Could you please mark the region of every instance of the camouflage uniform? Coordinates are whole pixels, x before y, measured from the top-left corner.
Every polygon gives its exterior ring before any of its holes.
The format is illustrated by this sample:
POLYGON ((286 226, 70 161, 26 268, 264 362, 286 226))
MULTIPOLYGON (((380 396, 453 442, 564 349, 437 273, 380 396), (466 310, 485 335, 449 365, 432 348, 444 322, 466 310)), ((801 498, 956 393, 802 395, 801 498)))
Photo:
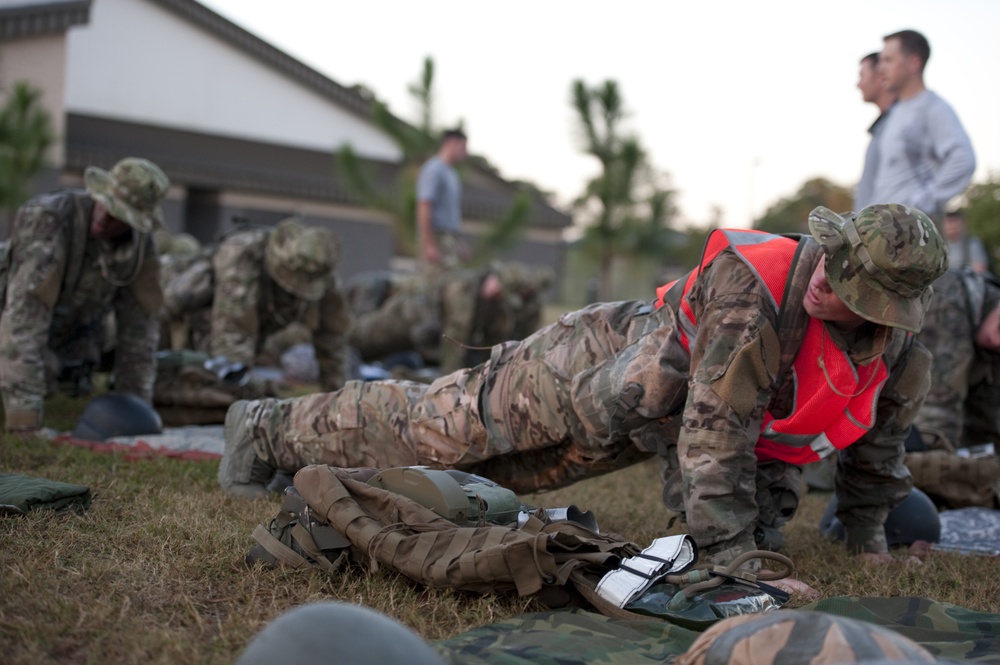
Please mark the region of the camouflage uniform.
POLYGON ((996 355, 975 346, 975 334, 986 314, 1000 305, 1000 288, 980 274, 967 270, 949 270, 934 283, 934 296, 918 339, 933 353, 932 384, 924 404, 917 416, 915 425, 933 447, 949 449, 991 441, 1000 444, 997 419, 998 397, 993 373, 998 366, 996 355))
MULTIPOLYGON (((753 548, 757 520, 771 519, 757 503, 768 499, 772 484, 785 491, 788 465, 771 464, 759 471, 754 449, 765 412, 793 408, 793 380, 773 392, 781 354, 778 314, 755 273, 728 249, 696 275, 688 300, 705 335, 695 335, 690 354, 680 345, 676 304, 655 309, 641 301, 600 304, 569 314, 525 339, 496 346, 486 363, 442 377, 429 386, 405 382, 350 382, 337 393, 248 403, 244 412, 229 412, 240 422, 227 424, 227 451, 220 469, 220 483, 245 483, 256 471, 230 471, 232 462, 249 445, 263 466, 291 471, 310 464, 383 467, 418 464, 471 470, 521 493, 557 487, 626 466, 658 452, 674 470, 664 497, 679 495, 689 531, 708 558, 721 561, 753 548)), ((856 363, 884 359, 890 370, 889 388, 878 398, 877 418, 868 434, 841 454, 837 491, 850 547, 874 552, 887 549, 882 525, 891 506, 905 498, 911 483, 902 461, 904 436, 926 388, 929 359, 902 329, 866 324, 852 335, 832 335, 833 343, 848 349, 856 363)), ((913 298, 890 296, 868 286, 870 280, 836 222, 813 230, 830 258, 826 275, 841 301, 860 314, 870 304, 869 321, 918 329, 926 286, 943 271, 947 260, 942 241, 927 218, 900 206, 867 214, 867 242, 902 280, 915 281, 913 298)), ((794 271, 801 295, 821 255, 813 239, 802 240, 811 249, 794 271)), ((789 298, 783 318, 806 318, 801 298, 789 298)))
POLYGON ((346 341, 353 319, 338 285, 334 268, 337 256, 336 241, 329 232, 313 227, 305 227, 295 220, 285 220, 273 229, 248 229, 234 233, 220 243, 213 257, 215 287, 211 316, 210 353, 252 367, 265 348, 270 354, 280 356, 283 344, 301 341, 303 324, 311 335, 319 367, 320 384, 326 390, 334 390, 345 384, 347 368, 346 341), (267 343, 272 336, 284 343, 267 343))
POLYGON ((114 311, 117 342, 114 368, 115 388, 150 401, 155 371, 155 355, 159 334, 158 310, 162 300, 155 249, 149 232, 161 218, 159 204, 169 187, 165 174, 146 160, 126 158, 108 172, 92 167, 86 171, 87 190, 67 190, 38 196, 19 208, 11 230, 8 278, 0 327, 0 390, 3 394, 7 430, 33 430, 41 426, 43 400, 54 388, 59 376, 77 367, 96 367, 104 335, 106 313, 114 311), (131 227, 123 235, 109 239, 98 238, 90 231, 96 202, 100 202, 110 215, 131 227))
POLYGON ((455 269, 430 282, 417 277, 394 277, 385 273, 371 273, 354 278, 346 290, 357 318, 349 343, 367 360, 378 359, 391 353, 417 349, 427 362, 437 364, 447 373, 480 362, 479 349, 468 347, 487 347, 506 340, 521 339, 538 328, 541 314, 541 297, 551 278, 550 271, 530 268, 515 262, 497 262, 484 269, 455 269), (483 298, 480 293, 485 277, 495 274, 501 286, 501 293, 496 298, 483 298))

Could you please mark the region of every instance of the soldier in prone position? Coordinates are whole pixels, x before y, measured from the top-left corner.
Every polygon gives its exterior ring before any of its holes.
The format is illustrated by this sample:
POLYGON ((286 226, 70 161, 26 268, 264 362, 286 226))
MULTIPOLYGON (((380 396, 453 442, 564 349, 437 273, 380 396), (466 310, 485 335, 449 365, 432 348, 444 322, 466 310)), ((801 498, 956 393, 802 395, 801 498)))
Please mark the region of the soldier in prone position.
POLYGON ((908 495, 912 482, 903 462, 905 435, 928 388, 930 356, 911 334, 919 331, 934 280, 948 267, 945 245, 931 221, 920 211, 899 205, 877 205, 844 217, 819 207, 809 217, 810 236, 790 237, 745 230, 717 230, 709 236, 700 265, 685 277, 661 288, 653 305, 640 301, 597 304, 572 313, 521 341, 494 346, 489 361, 442 377, 430 385, 398 381, 350 382, 336 392, 283 400, 237 401, 226 416, 226 449, 217 475, 224 490, 234 496, 266 496, 265 484, 275 469, 290 472, 314 463, 341 467, 425 465, 474 471, 520 493, 559 487, 658 455, 666 461, 664 499, 668 508, 680 514, 707 562, 723 563, 774 539, 772 534, 795 513, 801 486, 799 465, 840 452, 836 489, 847 546, 872 561, 890 561, 883 524, 890 509, 908 495))

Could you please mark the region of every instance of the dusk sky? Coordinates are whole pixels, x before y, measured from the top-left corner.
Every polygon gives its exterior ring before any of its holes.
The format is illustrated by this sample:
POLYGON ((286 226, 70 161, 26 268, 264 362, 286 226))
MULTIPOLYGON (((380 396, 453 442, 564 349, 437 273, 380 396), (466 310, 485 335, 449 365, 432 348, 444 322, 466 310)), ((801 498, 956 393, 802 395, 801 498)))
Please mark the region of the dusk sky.
POLYGON ((972 139, 978 161, 975 182, 1000 172, 1000 3, 987 0, 876 0, 827 3, 731 0, 699 3, 577 0, 573 1, 478 3, 437 0, 366 3, 317 0, 200 0, 207 6, 343 85, 364 84, 404 119, 416 121, 416 104, 406 90, 417 79, 426 55, 436 64, 436 126, 463 123, 470 137, 470 150, 487 158, 506 178, 530 180, 565 204, 579 193, 598 165, 581 151, 570 96, 571 81, 580 77, 591 86, 611 78, 618 82, 630 115, 628 124, 646 146, 655 167, 670 174, 680 210, 680 223, 707 223, 714 205, 723 208, 723 224, 742 227, 781 197, 792 195, 807 178, 821 176, 852 188, 860 175, 869 125, 877 115, 876 107, 862 103, 856 84, 859 59, 881 48, 883 35, 905 28, 917 29, 928 37, 933 51, 925 73, 925 83, 952 104, 972 139))

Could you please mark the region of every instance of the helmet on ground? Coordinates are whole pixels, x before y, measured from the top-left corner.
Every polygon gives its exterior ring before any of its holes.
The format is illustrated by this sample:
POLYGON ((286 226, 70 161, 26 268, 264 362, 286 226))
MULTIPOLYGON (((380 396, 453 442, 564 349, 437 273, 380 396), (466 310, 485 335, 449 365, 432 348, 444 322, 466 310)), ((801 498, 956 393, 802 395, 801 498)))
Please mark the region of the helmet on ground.
POLYGON ((931 663, 936 661, 926 649, 898 632, 867 622, 817 611, 789 610, 776 611, 731 617, 713 625, 694 641, 688 651, 677 659, 678 665, 777 665, 783 663, 808 663, 812 665, 845 665, 877 660, 889 660, 905 663, 931 663))
POLYGON ((438 653, 417 635, 401 624, 378 612, 361 606, 340 602, 320 602, 297 607, 281 615, 259 633, 249 644, 237 660, 235 665, 273 665, 277 663, 338 663, 342 665, 367 665, 371 663, 406 663, 410 665, 443 665, 444 661, 438 653))
POLYGON ((826 257, 825 269, 827 280, 834 292, 849 309, 866 320, 916 333, 920 331, 922 321, 932 295, 931 285, 948 267, 947 247, 932 221, 922 211, 899 204, 867 206, 856 215, 850 213, 839 215, 824 207, 817 207, 809 215, 808 221, 811 234, 823 247, 826 257))
POLYGON ((144 233, 148 233, 163 225, 163 217, 160 205, 169 188, 169 179, 159 167, 146 159, 127 157, 116 163, 110 171, 93 166, 87 168, 84 175, 85 185, 90 195, 104 206, 111 216, 144 233))
POLYGON ((334 271, 339 257, 339 246, 334 235, 328 230, 303 224, 294 217, 280 222, 270 234, 265 251, 265 263, 268 274, 286 291, 300 298, 312 301, 319 300, 335 283, 334 271))
MULTIPOLYGON (((920 489, 913 487, 906 499, 890 511, 885 524, 885 531, 887 542, 890 547, 910 545, 917 541, 939 542, 941 534, 941 525, 939 513, 933 501, 920 489)), ((843 540, 847 537, 844 526, 836 516, 837 500, 835 495, 828 505, 820 522, 820 532, 833 539, 843 540)))
POLYGON ((74 438, 93 441, 103 441, 109 438, 119 436, 133 436, 162 433, 163 428, 160 416, 150 404, 133 394, 112 392, 97 396, 87 404, 76 426, 71 433, 74 438))

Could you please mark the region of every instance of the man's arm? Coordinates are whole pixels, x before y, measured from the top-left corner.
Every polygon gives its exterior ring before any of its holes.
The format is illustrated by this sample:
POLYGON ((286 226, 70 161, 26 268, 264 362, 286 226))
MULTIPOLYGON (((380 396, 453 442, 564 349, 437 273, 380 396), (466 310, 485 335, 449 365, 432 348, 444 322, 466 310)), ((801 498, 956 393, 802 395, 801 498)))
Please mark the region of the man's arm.
POLYGON ((265 241, 264 234, 256 232, 243 232, 230 237, 221 244, 213 258, 215 285, 211 319, 210 353, 214 356, 224 356, 231 361, 242 363, 253 368, 260 331, 258 308, 261 296, 261 285, 265 241))
POLYGON ((31 431, 41 427, 46 384, 44 359, 54 307, 60 295, 67 257, 67 248, 61 222, 37 205, 19 210, 10 239, 10 265, 5 305, 0 320, 0 383, 5 409, 7 430, 31 431))
POLYGON ((742 553, 756 548, 754 532, 758 522, 755 448, 761 429, 765 409, 771 398, 771 387, 778 371, 780 355, 777 333, 765 313, 771 308, 758 293, 719 293, 708 299, 698 317, 699 339, 692 351, 691 383, 684 410, 677 452, 685 490, 684 503, 688 530, 710 561, 722 563, 742 553))
POLYGON ((422 258, 429 263, 436 264, 440 262, 440 255, 434 238, 432 218, 434 204, 438 197, 441 184, 442 173, 440 168, 441 164, 432 159, 425 163, 421 169, 416 184, 416 193, 417 203, 416 210, 418 238, 422 258))
POLYGON ((975 170, 976 162, 971 142, 953 109, 947 104, 939 100, 930 109, 927 126, 930 136, 932 153, 939 161, 928 186, 934 205, 933 210, 942 210, 950 199, 964 191, 968 185, 975 170))
POLYGON ((160 328, 160 313, 163 297, 159 281, 159 263, 150 245, 147 258, 136 279, 129 287, 119 289, 115 302, 115 313, 117 325, 117 336, 115 352, 115 367, 116 389, 136 395, 151 403, 156 372, 156 351, 158 347, 160 328))
POLYGON ((353 316, 339 288, 339 284, 335 283, 320 302, 320 323, 319 328, 313 339, 319 370, 320 387, 325 391, 332 391, 340 389, 348 378, 347 339, 353 324, 353 316))
POLYGON ((840 452, 836 485, 838 505, 837 516, 845 526, 847 548, 857 552, 883 553, 888 551, 884 527, 889 511, 907 496, 912 486, 912 479, 904 463, 904 441, 930 386, 931 354, 918 342, 914 341, 912 347, 893 367, 885 389, 879 397, 875 426, 861 440, 840 452))
POLYGON ((437 247, 432 228, 431 218, 432 214, 432 203, 429 201, 418 201, 417 206, 417 216, 418 234, 421 251, 421 257, 429 263, 436 264, 440 262, 440 253, 437 247))

